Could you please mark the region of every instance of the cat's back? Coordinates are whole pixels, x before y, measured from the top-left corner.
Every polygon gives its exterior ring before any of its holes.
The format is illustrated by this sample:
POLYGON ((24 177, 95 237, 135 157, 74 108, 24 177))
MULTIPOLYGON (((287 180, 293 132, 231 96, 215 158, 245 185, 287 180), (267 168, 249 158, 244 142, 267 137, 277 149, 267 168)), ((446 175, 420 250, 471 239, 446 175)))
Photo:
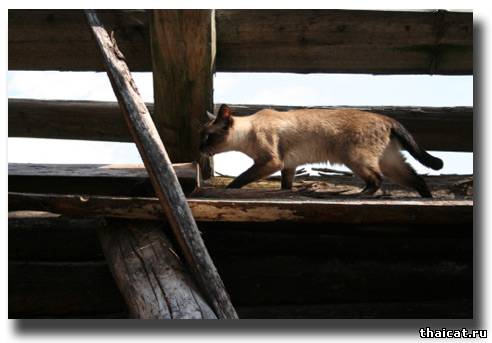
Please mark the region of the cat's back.
POLYGON ((265 109, 258 112, 254 115, 253 125, 259 129, 295 131, 303 133, 318 133, 327 132, 332 134, 337 132, 346 131, 359 131, 363 128, 368 128, 382 126, 386 127, 392 119, 382 115, 357 109, 349 108, 332 108, 328 109, 318 108, 307 108, 303 109, 297 109, 283 112, 270 109, 265 109))

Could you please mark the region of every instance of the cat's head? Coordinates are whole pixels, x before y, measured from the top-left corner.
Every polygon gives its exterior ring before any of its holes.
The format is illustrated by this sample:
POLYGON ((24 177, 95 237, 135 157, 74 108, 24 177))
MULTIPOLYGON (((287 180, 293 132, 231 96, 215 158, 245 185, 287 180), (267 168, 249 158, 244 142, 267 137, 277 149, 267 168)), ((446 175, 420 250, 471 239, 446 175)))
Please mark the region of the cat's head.
POLYGON ((227 143, 227 138, 229 134, 229 131, 233 124, 233 113, 230 107, 224 104, 220 108, 216 116, 208 112, 207 113, 210 120, 201 130, 200 145, 199 149, 202 154, 212 155, 229 150, 226 143, 227 143))

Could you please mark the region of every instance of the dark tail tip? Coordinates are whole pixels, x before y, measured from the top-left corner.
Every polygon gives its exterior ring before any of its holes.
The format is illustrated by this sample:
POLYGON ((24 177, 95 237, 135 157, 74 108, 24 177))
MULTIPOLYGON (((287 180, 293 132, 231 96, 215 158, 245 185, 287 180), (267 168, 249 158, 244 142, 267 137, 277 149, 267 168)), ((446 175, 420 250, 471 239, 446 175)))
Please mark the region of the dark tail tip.
POLYGON ((433 156, 429 154, 427 154, 426 163, 427 166, 434 170, 438 170, 442 169, 443 165, 443 161, 439 158, 433 156))

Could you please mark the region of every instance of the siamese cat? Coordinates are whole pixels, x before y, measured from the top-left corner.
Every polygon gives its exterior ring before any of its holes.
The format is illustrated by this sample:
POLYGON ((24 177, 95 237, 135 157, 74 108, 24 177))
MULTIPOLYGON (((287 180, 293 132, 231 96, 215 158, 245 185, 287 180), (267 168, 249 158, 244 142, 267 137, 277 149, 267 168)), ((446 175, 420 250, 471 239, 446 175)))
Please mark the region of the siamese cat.
POLYGON ((301 109, 281 112, 270 109, 264 109, 245 117, 234 116, 230 106, 222 105, 216 117, 209 113, 211 121, 202 128, 200 150, 204 154, 211 155, 228 151, 241 151, 254 160, 254 165, 231 182, 227 188, 239 188, 254 181, 268 176, 281 170, 281 189, 291 189, 297 166, 310 163, 330 162, 337 164, 344 164, 367 184, 359 195, 372 195, 380 188, 383 175, 397 183, 414 189, 423 197, 433 197, 425 182, 406 161, 400 150, 403 147, 422 164, 435 170, 441 169, 444 161, 429 154, 418 145, 410 133, 397 121, 386 116, 354 109, 301 109))

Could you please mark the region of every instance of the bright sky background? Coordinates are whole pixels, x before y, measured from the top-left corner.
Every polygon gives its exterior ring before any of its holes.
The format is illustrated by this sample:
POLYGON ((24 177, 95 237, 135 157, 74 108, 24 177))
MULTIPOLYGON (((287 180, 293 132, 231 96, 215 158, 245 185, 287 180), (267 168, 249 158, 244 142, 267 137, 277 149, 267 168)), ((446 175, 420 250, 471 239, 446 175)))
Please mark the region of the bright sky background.
MULTIPOLYGON (((337 74, 309 74, 257 73, 217 73, 214 82, 214 102, 219 103, 297 105, 302 106, 344 105, 359 106, 369 105, 422 106, 473 106, 473 76, 430 76, 422 75, 384 76, 337 74)), ((140 163, 141 159, 133 143, 118 143, 68 140, 8 138, 8 162, 41 163, 140 163)), ((20 98, 117 101, 105 73, 79 72, 34 72, 21 71, 8 73, 8 98, 20 98)), ((410 161, 420 173, 447 174, 456 173, 473 174, 473 153, 451 153, 439 152, 434 154, 444 159, 445 165, 441 171, 435 172, 422 166, 410 157, 410 161)), ((216 171, 224 174, 236 175, 248 168, 253 162, 246 156, 237 152, 218 154, 215 158, 216 171)), ((134 78, 145 101, 153 102, 152 77, 150 73, 133 73, 134 78)), ((337 165, 337 169, 345 169, 337 165)))

